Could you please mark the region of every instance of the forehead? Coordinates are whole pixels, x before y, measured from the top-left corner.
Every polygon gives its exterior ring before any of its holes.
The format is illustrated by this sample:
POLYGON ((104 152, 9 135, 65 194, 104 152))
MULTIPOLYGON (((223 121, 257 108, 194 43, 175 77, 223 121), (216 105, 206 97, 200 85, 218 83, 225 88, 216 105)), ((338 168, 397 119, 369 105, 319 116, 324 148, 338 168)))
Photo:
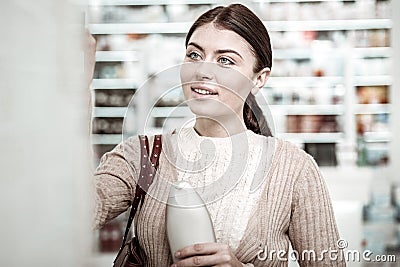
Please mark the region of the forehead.
POLYGON ((197 28, 193 33, 188 43, 193 42, 199 45, 207 51, 215 51, 219 50, 230 49, 234 50, 238 52, 243 56, 253 57, 251 47, 246 40, 236 33, 232 31, 221 28, 217 28, 213 23, 209 23, 204 25, 197 28))

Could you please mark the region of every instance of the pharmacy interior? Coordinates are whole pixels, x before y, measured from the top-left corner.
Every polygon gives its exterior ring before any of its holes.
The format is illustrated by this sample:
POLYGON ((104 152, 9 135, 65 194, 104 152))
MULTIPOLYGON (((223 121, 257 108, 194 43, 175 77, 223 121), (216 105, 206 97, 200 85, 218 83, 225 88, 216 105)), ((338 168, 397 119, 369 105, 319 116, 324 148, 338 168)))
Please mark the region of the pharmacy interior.
MULTIPOLYGON (((257 97, 265 99, 264 112, 270 114, 276 136, 294 143, 313 156, 321 168, 332 198, 340 233, 354 249, 372 251, 377 254, 394 254, 400 252, 400 177, 389 165, 398 156, 394 148, 399 142, 395 139, 398 126, 399 100, 399 83, 396 79, 393 62, 399 51, 394 51, 393 44, 399 37, 394 25, 394 0, 254 0, 242 2, 261 18, 269 31, 273 47, 273 65, 271 76, 263 89, 257 97)), ((164 128, 175 128, 192 115, 184 102, 182 91, 178 88, 156 99, 156 93, 150 89, 133 104, 131 100, 149 77, 180 63, 185 52, 184 42, 185 34, 194 20, 210 7, 229 4, 229 1, 207 0, 148 0, 92 0, 86 10, 86 20, 89 30, 97 40, 96 65, 92 85, 93 99, 92 143, 95 153, 95 166, 99 161, 100 157, 121 141, 125 133, 134 134, 144 119, 150 133, 162 132, 164 128), (149 106, 153 106, 149 118, 142 118, 140 111, 149 106)), ((108 266, 121 242, 121 234, 126 222, 126 213, 116 219, 97 232, 94 241, 96 266, 108 266)), ((350 262, 349 266, 375 266, 371 264, 350 262)), ((160 79, 157 84, 169 81, 160 79)))

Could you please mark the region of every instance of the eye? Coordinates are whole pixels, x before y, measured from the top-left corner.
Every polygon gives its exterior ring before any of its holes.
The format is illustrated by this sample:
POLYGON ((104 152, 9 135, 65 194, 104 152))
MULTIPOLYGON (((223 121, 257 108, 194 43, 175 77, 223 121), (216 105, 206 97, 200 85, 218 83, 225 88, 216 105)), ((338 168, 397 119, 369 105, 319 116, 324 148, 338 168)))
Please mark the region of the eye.
POLYGON ((226 57, 223 57, 219 58, 218 62, 224 65, 233 65, 234 63, 233 61, 226 57))
POLYGON ((191 59, 193 60, 197 60, 201 59, 201 58, 200 54, 194 51, 189 53, 186 55, 186 56, 191 59))

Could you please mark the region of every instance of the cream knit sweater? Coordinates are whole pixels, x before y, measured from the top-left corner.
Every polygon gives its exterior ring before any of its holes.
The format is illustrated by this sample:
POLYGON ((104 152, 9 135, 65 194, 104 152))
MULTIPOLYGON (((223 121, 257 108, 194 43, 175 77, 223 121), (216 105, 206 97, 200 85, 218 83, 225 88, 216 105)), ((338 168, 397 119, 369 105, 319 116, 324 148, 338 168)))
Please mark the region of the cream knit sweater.
MULTIPOLYGON (((300 266, 346 266, 343 260, 330 260, 327 253, 322 259, 307 260, 307 256, 301 260, 301 253, 306 250, 314 250, 316 257, 323 255, 323 250, 336 249, 336 243, 339 238, 327 189, 316 164, 310 156, 290 143, 279 139, 257 135, 249 130, 228 138, 217 138, 201 137, 190 127, 179 132, 163 135, 163 150, 157 175, 149 191, 144 204, 135 220, 138 236, 143 250, 147 258, 146 266, 170 266, 172 262, 165 231, 165 204, 169 191, 169 183, 179 180, 185 180, 195 186, 207 204, 216 233, 217 241, 230 245, 239 260, 244 263, 251 263, 255 266, 288 266, 287 261, 281 259, 291 256, 276 257, 279 250, 288 251, 289 241, 300 256, 300 266), (270 254, 273 249, 276 253, 270 254)), ((104 155, 95 173, 95 180, 97 191, 97 200, 95 225, 99 227, 128 208, 134 195, 134 190, 140 168, 140 150, 138 137, 131 137, 119 145, 112 151, 104 155)))

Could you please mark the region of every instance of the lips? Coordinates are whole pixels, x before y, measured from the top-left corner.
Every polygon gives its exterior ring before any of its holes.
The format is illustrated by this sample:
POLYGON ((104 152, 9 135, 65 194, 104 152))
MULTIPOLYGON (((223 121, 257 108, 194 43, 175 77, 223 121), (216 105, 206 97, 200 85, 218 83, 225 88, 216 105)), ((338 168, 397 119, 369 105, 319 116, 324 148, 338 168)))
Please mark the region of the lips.
POLYGON ((214 90, 206 86, 200 85, 193 85, 192 87, 191 85, 191 90, 197 94, 200 95, 204 96, 213 95, 218 95, 218 93, 214 90))

